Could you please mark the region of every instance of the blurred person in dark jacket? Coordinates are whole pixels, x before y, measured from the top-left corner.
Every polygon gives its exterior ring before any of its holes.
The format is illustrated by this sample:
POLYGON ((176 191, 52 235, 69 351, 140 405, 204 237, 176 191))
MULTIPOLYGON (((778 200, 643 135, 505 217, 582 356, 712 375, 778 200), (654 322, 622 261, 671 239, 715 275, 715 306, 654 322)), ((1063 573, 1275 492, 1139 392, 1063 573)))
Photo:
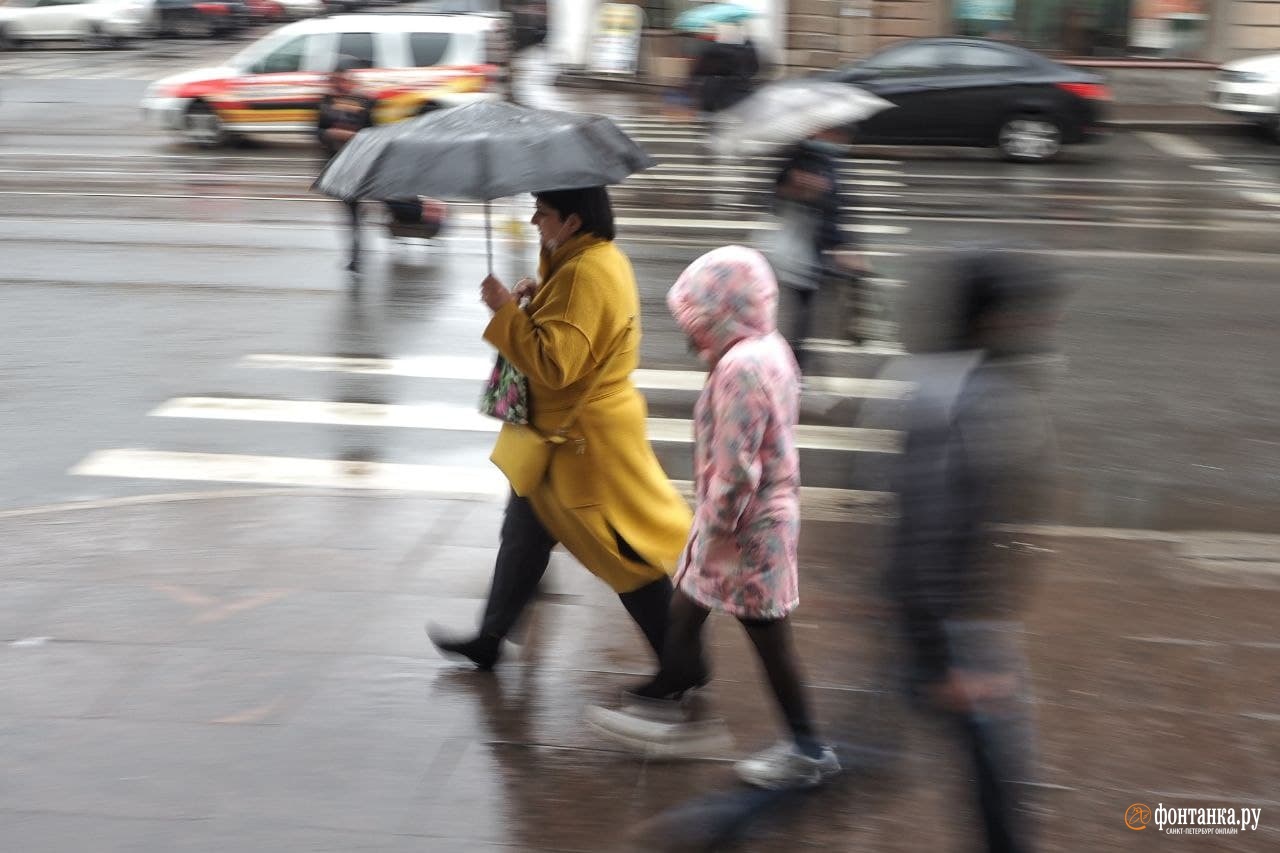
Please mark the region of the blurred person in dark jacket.
POLYGON ((948 281, 949 291, 932 294, 933 310, 950 295, 951 311, 941 321, 930 353, 912 356, 907 376, 919 388, 908 405, 905 443, 896 474, 899 517, 887 578, 887 592, 906 646, 905 688, 915 704, 945 718, 970 756, 988 851, 1033 851, 1035 835, 1028 818, 1028 788, 1034 769, 1029 677, 1021 646, 1020 619, 1037 552, 1007 526, 1043 520, 1053 439, 1040 395, 1043 366, 1063 293, 1056 279, 1020 253, 974 248, 961 254, 948 281))
POLYGON ((751 94, 756 76, 760 73, 759 53, 753 41, 738 26, 726 25, 719 30, 712 39, 705 40, 694 61, 691 76, 699 109, 704 113, 715 113, 729 108, 751 94))
MULTIPOLYGON (((321 99, 317 117, 317 137, 331 159, 360 131, 373 125, 373 111, 375 102, 361 93, 353 72, 370 67, 369 63, 355 57, 343 55, 339 58, 330 79, 330 91, 321 99)), ((358 273, 360 258, 360 216, 359 201, 346 201, 351 229, 351 246, 347 270, 358 273)))
POLYGON ((776 178, 774 211, 779 221, 772 249, 767 253, 785 293, 783 311, 787 318, 784 332, 803 373, 807 362, 804 344, 812 329, 813 304, 825 278, 834 275, 850 275, 858 278, 865 273, 865 264, 857 249, 856 238, 842 223, 842 210, 852 201, 840 187, 837 160, 844 152, 848 139, 841 130, 828 130, 800 143, 789 152, 788 159, 776 178))

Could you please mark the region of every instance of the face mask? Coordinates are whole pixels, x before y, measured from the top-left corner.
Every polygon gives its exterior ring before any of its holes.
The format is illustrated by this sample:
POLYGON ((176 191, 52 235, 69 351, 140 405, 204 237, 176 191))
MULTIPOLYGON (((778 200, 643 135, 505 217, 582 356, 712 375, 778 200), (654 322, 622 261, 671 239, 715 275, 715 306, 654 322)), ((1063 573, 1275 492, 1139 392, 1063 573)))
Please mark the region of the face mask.
POLYGON ((546 242, 546 250, 549 252, 553 252, 562 245, 562 241, 564 232, 568 225, 566 221, 555 237, 546 242))

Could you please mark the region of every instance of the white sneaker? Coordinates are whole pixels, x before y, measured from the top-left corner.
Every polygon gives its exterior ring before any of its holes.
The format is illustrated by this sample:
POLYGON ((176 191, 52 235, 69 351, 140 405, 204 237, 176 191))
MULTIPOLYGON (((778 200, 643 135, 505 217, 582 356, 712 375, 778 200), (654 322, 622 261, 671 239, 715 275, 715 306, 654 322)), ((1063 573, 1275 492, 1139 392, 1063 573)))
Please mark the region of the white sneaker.
POLYGON ((733 747, 733 742, 722 720, 715 719, 702 721, 656 719, 597 706, 589 706, 584 717, 588 725, 603 735, 627 748, 648 758, 669 760, 694 759, 725 752, 733 747))
POLYGON ((821 785, 839 773, 841 768, 834 752, 830 747, 823 747, 820 758, 811 758, 801 753, 793 742, 781 742, 758 754, 737 763, 734 768, 741 779, 752 786, 772 790, 796 788, 813 788, 821 785))

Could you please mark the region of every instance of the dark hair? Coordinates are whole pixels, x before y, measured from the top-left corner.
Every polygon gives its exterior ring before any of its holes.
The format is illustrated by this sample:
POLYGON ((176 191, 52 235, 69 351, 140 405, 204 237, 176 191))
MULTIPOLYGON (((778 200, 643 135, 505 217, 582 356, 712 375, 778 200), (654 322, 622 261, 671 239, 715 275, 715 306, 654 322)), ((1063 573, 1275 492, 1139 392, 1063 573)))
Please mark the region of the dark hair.
POLYGON ((957 299, 955 334, 956 343, 962 346, 975 346, 981 339, 983 322, 992 315, 1007 311, 1041 312, 1055 309, 1066 295, 1066 288, 1055 270, 1034 256, 1011 247, 978 246, 962 251, 957 259, 955 287, 957 299))
POLYGON ((588 188, 546 191, 533 193, 536 200, 553 209, 565 220, 575 213, 582 221, 581 232, 588 233, 607 240, 614 240, 616 235, 613 210, 607 189, 602 186, 588 188))

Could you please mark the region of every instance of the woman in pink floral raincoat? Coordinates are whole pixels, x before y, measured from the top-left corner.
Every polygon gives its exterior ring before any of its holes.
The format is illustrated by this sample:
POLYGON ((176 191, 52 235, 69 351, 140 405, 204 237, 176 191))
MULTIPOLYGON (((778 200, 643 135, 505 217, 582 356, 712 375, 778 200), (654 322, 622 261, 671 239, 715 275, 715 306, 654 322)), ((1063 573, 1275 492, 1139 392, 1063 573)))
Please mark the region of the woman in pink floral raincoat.
POLYGON ((791 739, 737 765, 739 775, 752 784, 772 788, 817 785, 840 770, 833 751, 818 741, 807 710, 787 616, 798 605, 797 556, 800 521, 798 456, 794 435, 798 418, 800 373, 790 348, 775 326, 779 290, 771 267, 760 252, 733 245, 707 253, 686 269, 668 295, 668 304, 678 324, 711 370, 695 410, 696 512, 691 534, 675 578, 676 587, 660 673, 649 683, 628 693, 623 712, 594 708, 587 717, 598 729, 627 743, 672 756, 694 741, 693 724, 671 721, 683 693, 709 680, 700 635, 710 610, 724 611, 739 619, 755 647, 792 735, 791 739))

